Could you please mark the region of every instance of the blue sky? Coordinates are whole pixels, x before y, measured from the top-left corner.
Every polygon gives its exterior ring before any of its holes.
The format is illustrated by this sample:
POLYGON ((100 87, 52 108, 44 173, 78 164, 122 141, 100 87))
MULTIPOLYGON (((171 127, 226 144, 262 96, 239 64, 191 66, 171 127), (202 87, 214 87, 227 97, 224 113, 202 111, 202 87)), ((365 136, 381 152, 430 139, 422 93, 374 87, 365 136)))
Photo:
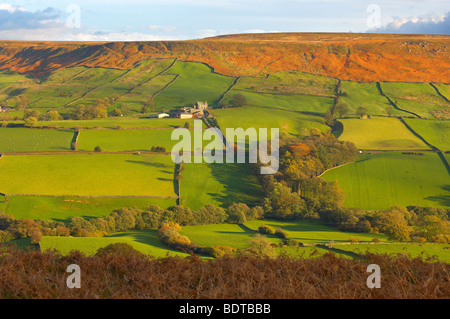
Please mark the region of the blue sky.
POLYGON ((450 34, 450 0, 393 0, 389 1, 359 0, 185 0, 130 0, 126 1, 110 0, 72 0, 68 1, 26 0, 0 2, 0 40, 67 40, 100 41, 167 40, 179 40, 200 38, 224 34, 258 32, 365 32, 450 34))

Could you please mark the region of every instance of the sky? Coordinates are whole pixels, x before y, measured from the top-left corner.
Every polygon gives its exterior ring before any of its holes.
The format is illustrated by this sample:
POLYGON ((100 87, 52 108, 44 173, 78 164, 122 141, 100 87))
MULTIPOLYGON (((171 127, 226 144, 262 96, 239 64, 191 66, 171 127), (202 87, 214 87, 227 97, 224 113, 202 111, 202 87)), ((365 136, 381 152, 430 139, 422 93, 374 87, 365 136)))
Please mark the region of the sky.
POLYGON ((288 0, 116 0, 61 0, 57 1, 39 0, 23 0, 3 2, 0 1, 0 40, 94 41, 137 41, 197 39, 225 34, 271 32, 356 32, 450 34, 450 0, 445 0, 288 0))

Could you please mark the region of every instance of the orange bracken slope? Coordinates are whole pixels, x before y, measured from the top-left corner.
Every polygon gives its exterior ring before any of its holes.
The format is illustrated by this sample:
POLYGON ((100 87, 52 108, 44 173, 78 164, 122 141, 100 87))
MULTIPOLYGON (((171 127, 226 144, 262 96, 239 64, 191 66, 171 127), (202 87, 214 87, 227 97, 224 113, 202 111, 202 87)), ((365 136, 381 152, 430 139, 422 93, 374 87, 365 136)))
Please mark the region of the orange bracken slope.
POLYGON ((233 35, 187 41, 129 42, 98 43, 62 42, 30 42, 4 41, 0 42, 0 70, 9 69, 18 72, 39 76, 62 68, 74 66, 100 67, 126 69, 131 67, 140 60, 155 58, 176 58, 180 60, 206 63, 219 73, 236 76, 269 74, 278 71, 296 70, 316 74, 363 82, 383 81, 432 82, 450 83, 450 36, 414 35, 305 33, 271 33, 269 34, 253 34, 233 35))

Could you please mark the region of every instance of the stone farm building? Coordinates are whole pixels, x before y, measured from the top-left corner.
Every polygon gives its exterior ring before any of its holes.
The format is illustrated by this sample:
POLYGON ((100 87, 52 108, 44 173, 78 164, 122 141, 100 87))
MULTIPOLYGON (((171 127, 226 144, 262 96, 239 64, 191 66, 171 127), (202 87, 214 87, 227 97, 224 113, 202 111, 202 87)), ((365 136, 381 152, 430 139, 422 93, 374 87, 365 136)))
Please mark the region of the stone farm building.
POLYGON ((177 117, 181 118, 182 119, 197 118, 201 118, 204 116, 204 112, 208 107, 208 106, 207 102, 197 102, 197 103, 192 106, 194 107, 185 107, 179 110, 178 114, 177 112, 177 117))

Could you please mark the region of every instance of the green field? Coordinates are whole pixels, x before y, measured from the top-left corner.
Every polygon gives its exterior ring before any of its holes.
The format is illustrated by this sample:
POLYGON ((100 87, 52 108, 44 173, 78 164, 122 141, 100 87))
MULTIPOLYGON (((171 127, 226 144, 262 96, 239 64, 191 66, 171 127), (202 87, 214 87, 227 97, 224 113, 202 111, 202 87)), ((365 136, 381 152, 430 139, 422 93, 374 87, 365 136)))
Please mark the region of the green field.
MULTIPOLYGON (((356 115, 356 112, 359 107, 363 107, 367 109, 367 115, 386 115, 386 109, 391 106, 388 100, 380 94, 376 83, 363 83, 348 81, 341 81, 341 92, 342 94, 339 99, 339 102, 348 106, 351 115, 356 115)), ((394 109, 393 115, 400 116, 408 115, 407 113, 394 109)))
POLYGON ((375 254, 387 254, 392 255, 403 254, 408 256, 411 258, 417 258, 419 257, 425 260, 437 258, 439 261, 449 263, 450 261, 450 249, 448 244, 428 244, 371 244, 345 245, 336 245, 333 247, 347 251, 354 252, 358 254, 364 254, 368 252, 375 254))
POLYGON ((302 114, 295 112, 248 106, 243 107, 226 109, 216 109, 211 112, 217 117, 218 123, 225 135, 226 128, 257 128, 267 128, 270 133, 270 128, 279 128, 280 132, 285 132, 294 135, 299 135, 303 129, 309 130, 313 128, 318 128, 320 131, 325 132, 329 130, 329 127, 324 124, 323 118, 315 116, 302 114))
POLYGON ((231 100, 235 94, 241 94, 245 96, 248 105, 265 107, 274 108, 304 112, 325 113, 333 104, 334 99, 329 97, 305 95, 288 95, 268 93, 258 93, 232 89, 226 96, 224 100, 225 105, 231 105, 231 100))
MULTIPOLYGON (((135 94, 135 89, 140 87, 144 83, 145 83, 168 69, 173 62, 172 58, 165 60, 145 60, 140 62, 134 67, 115 80, 94 90, 89 92, 82 100, 80 103, 91 104, 95 103, 98 98, 110 97, 116 95, 120 97, 123 97, 132 92, 135 94)), ((143 98, 146 98, 150 92, 146 92, 147 95, 144 95, 143 98)), ((139 109, 135 109, 135 111, 139 111, 139 109)))
POLYGON ((176 61, 175 65, 165 74, 177 74, 180 76, 169 87, 156 96, 155 100, 156 109, 159 110, 166 108, 170 109, 189 105, 190 106, 198 101, 207 101, 209 105, 214 105, 233 83, 235 78, 222 75, 213 72, 209 66, 199 63, 193 63, 176 61))
MULTIPOLYGON (((38 86, 29 87, 24 93, 30 101, 30 107, 44 111, 50 108, 60 108, 69 104, 76 102, 80 99, 85 97, 88 93, 109 83, 114 81, 127 72, 126 70, 120 70, 101 68, 90 68, 59 84, 53 83, 47 84, 45 81, 38 86)), ((65 109, 60 109, 60 113, 64 113, 65 109)), ((105 96, 97 96, 97 98, 102 98, 105 96)), ((60 72, 68 72, 65 70, 61 70, 60 72)), ((84 100, 81 104, 85 103, 84 100)))
POLYGON ((183 173, 184 179, 181 180, 181 195, 184 205, 193 209, 197 209, 209 204, 216 206, 227 206, 233 202, 239 202, 253 204, 258 204, 262 199, 263 195, 262 190, 257 180, 248 164, 239 164, 215 163, 211 164, 203 163, 190 163, 185 165, 185 169, 183 173))
POLYGON ((21 74, 8 71, 0 71, 0 98, 3 99, 12 98, 17 95, 23 91, 23 86, 32 85, 33 81, 31 78, 21 74))
POLYGON ((287 72, 279 72, 272 74, 265 78, 251 77, 242 77, 234 88, 240 90, 262 93, 287 94, 298 94, 331 97, 335 95, 337 80, 330 77, 309 74, 296 71, 289 71, 287 72))
POLYGON ((9 196, 7 203, 3 203, 3 197, 0 198, 0 210, 4 210, 8 215, 12 215, 17 219, 25 218, 28 219, 41 219, 68 222, 72 217, 80 216, 86 218, 100 217, 107 216, 115 210, 125 207, 135 207, 140 209, 144 209, 151 205, 157 205, 162 208, 166 208, 176 205, 176 200, 172 198, 165 199, 153 198, 114 197, 73 197, 75 196, 63 197, 29 196, 9 196))
POLYGON ((0 195, 0 212, 5 212, 7 207, 7 202, 5 201, 5 197, 2 195, 0 195))
POLYGON ((377 238, 383 241, 387 240, 385 235, 381 234, 343 232, 334 227, 328 226, 323 224, 317 220, 280 221, 272 220, 255 220, 244 223, 245 225, 251 229, 256 230, 263 224, 271 227, 275 230, 279 227, 288 234, 290 238, 295 239, 303 243, 313 243, 315 244, 328 243, 333 240, 335 243, 344 242, 349 242, 349 238, 356 237, 362 241, 371 242, 373 238, 377 238))
POLYGON ((174 165, 170 156, 158 155, 73 155, 69 156, 59 155, 31 155, 29 156, 3 156, 0 162, 0 192, 8 194, 69 195, 92 196, 175 196, 173 183, 174 165))
POLYGON ((0 128, 0 153, 5 152, 16 152, 39 151, 65 151, 70 150, 70 144, 74 135, 74 131, 65 130, 43 129, 15 128, 0 128))
MULTIPOLYGON (((256 233, 252 231, 235 224, 219 224, 216 225, 187 226, 183 227, 180 233, 188 237, 193 242, 200 246, 209 247, 220 245, 224 245, 236 248, 249 248, 249 242, 256 233)), ((269 239, 274 243, 278 243, 280 239, 274 238, 269 239)))
POLYGON ((115 117, 113 118, 109 118, 93 120, 77 120, 55 121, 42 121, 38 122, 38 126, 43 127, 58 126, 56 127, 74 129, 77 127, 89 129, 102 128, 112 129, 119 125, 122 128, 174 128, 179 126, 183 127, 186 122, 193 124, 191 119, 164 118, 160 119, 152 118, 149 119, 128 117, 115 117))
POLYGON ((447 84, 437 83, 435 84, 434 84, 438 89, 440 93, 444 96, 449 100, 450 100, 450 84, 447 84))
POLYGON ((167 152, 170 152, 172 147, 179 141, 172 141, 171 139, 172 129, 152 129, 150 130, 88 130, 80 132, 78 149, 82 151, 93 151, 96 146, 100 146, 103 151, 149 151, 154 146, 161 146, 165 147, 167 152))
POLYGON ((425 120, 419 119, 404 119, 410 127, 421 136, 429 143, 434 146, 443 151, 450 151, 450 121, 425 120))
POLYGON ((359 149, 382 150, 395 150, 430 149, 426 144, 413 134, 396 118, 373 118, 364 120, 360 119, 344 119, 338 120, 344 125, 343 133, 339 137, 340 140, 353 142, 359 149))
POLYGON ((442 97, 438 95, 434 88, 429 83, 406 83, 384 82, 380 84, 384 93, 400 108, 417 114, 421 117, 428 118, 434 118, 433 111, 444 110, 448 109, 450 107, 450 103, 446 102, 442 97))
POLYGON ((172 250, 159 242, 156 230, 152 230, 148 231, 137 231, 113 234, 113 235, 106 237, 52 237, 44 236, 40 244, 42 251, 53 249, 60 251, 64 255, 68 255, 71 251, 76 250, 80 251, 86 255, 92 255, 96 253, 98 249, 114 243, 127 243, 137 250, 145 254, 158 258, 162 258, 168 256, 179 256, 183 257, 188 255, 181 252, 172 250))
MULTIPOLYGON (((155 96, 157 92, 161 91, 173 81, 175 80, 177 76, 172 74, 158 76, 138 86, 120 98, 118 102, 115 105, 125 113, 127 113, 127 109, 130 109, 135 112, 140 112, 143 106, 148 100, 151 96, 155 96)), ((156 110, 161 111, 168 111, 169 109, 163 106, 154 109, 156 110)))
POLYGON ((396 205, 405 207, 411 205, 450 208, 449 176, 443 163, 436 153, 426 153, 422 155, 406 155, 399 153, 379 153, 377 154, 364 154, 355 162, 326 172, 322 177, 329 181, 337 180, 345 194, 345 207, 357 207, 368 210, 386 209, 396 205))
MULTIPOLYGON (((378 238, 382 241, 386 241, 386 237, 382 234, 352 233, 343 232, 334 227, 323 225, 320 221, 310 220, 286 221, 264 220, 247 221, 244 226, 233 224, 203 225, 201 226, 186 226, 182 228, 181 233, 200 246, 208 247, 220 245, 225 245, 237 248, 247 248, 252 237, 256 235, 258 227, 264 224, 270 226, 275 229, 280 228, 289 234, 289 238, 295 239, 306 244, 324 244, 333 241, 337 244, 340 242, 349 242, 349 237, 358 237, 361 242, 371 242, 373 238, 378 238)), ((265 235, 273 243, 278 244, 283 240, 273 235, 265 235)))

